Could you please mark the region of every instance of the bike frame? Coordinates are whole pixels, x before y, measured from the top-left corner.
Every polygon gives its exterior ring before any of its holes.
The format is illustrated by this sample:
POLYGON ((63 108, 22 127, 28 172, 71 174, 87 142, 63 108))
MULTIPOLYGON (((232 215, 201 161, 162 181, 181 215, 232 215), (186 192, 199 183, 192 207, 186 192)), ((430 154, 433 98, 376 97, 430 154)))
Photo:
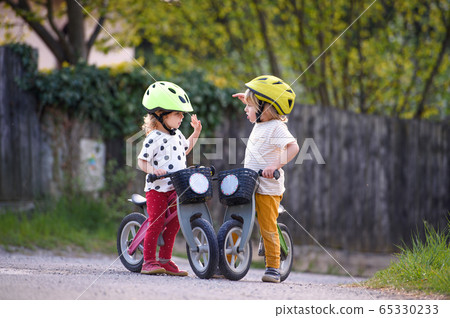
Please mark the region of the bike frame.
MULTIPOLYGON (((144 210, 144 215, 147 217, 136 234, 135 237, 132 242, 128 248, 128 252, 130 255, 134 253, 138 247, 143 241, 145 237, 145 234, 150 224, 149 225, 150 219, 149 221, 147 210, 145 206, 142 206, 143 212, 144 210)), ((170 210, 167 210, 166 213, 165 218, 164 227, 178 215, 174 213, 170 213, 170 210)), ((168 205, 170 206, 175 201, 172 199, 173 200, 169 200, 168 205)), ((178 199, 177 201, 177 205, 178 205, 178 199)), ((178 207, 177 206, 177 211, 178 211, 178 207)))
POLYGON ((247 204, 230 206, 226 206, 223 223, 227 222, 229 220, 234 219, 240 221, 242 224, 242 230, 241 241, 239 246, 239 250, 243 251, 250 238, 254 226, 255 220, 255 195, 256 189, 255 189, 252 196, 252 200, 247 204))
MULTIPOLYGON (((168 224, 172 219, 178 216, 179 221, 181 230, 184 237, 189 246, 192 251, 196 251, 197 247, 195 243, 194 239, 192 235, 191 223, 194 219, 198 218, 202 218, 212 224, 212 219, 208 208, 206 203, 180 204, 177 197, 177 214, 173 213, 166 216, 164 225, 168 224)), ((134 253, 138 247, 143 241, 150 222, 147 215, 147 218, 138 231, 135 236, 132 242, 128 248, 128 252, 130 255, 134 253)))
POLYGON ((202 218, 209 222, 209 224, 213 224, 210 212, 205 202, 199 203, 179 204, 179 200, 177 197, 177 212, 181 230, 184 237, 189 246, 192 251, 196 251, 197 247, 192 234, 191 222, 198 218, 202 218))
MULTIPOLYGON (((255 195, 257 187, 256 187, 253 193, 251 202, 241 205, 230 206, 226 206, 223 222, 224 223, 229 220, 234 219, 242 222, 243 226, 242 230, 241 241, 239 246, 239 250, 243 251, 246 245, 250 239, 252 231, 254 226, 256 214, 255 203, 255 195)), ((288 253, 288 248, 280 229, 280 228, 277 222, 277 228, 280 242, 280 246, 283 252, 287 255, 288 253)))

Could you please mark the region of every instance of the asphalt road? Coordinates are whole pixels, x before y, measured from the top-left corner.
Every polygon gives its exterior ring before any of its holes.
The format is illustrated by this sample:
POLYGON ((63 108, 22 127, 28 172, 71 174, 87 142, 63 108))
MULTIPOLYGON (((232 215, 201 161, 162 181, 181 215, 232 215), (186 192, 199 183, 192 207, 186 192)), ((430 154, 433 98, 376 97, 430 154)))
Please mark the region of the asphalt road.
POLYGON ((153 299, 180 300, 188 299, 203 300, 211 299, 218 300, 297 300, 301 299, 320 300, 341 300, 418 299, 414 296, 348 286, 363 280, 359 278, 292 272, 286 281, 280 284, 261 283, 262 269, 251 269, 245 278, 237 282, 220 279, 205 280, 197 278, 191 269, 187 260, 175 259, 179 266, 189 271, 189 277, 149 276, 130 272, 124 268, 120 261, 114 257, 96 254, 89 254, 81 256, 65 255, 59 256, 51 252, 43 251, 12 253, 0 250, 0 299, 5 300, 18 299, 25 300, 55 300, 64 299, 68 300, 83 299, 98 300, 124 299, 128 300, 139 299, 155 300, 153 299))

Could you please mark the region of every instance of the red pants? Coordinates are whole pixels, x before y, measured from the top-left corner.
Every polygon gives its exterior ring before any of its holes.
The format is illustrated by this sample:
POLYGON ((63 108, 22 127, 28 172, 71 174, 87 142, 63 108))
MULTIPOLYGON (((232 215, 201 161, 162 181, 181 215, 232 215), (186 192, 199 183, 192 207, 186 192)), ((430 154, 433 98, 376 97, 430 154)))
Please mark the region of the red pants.
MULTIPOLYGON (((164 228, 164 223, 167 215, 173 213, 177 214, 176 197, 176 191, 162 192, 153 190, 146 192, 147 208, 149 218, 149 227, 146 232, 144 240, 144 262, 156 261, 156 253, 158 236, 164 228)), ((165 230, 163 234, 164 245, 160 247, 159 254, 159 259, 165 259, 170 260, 172 255, 173 246, 175 241, 175 238, 180 228, 178 217, 174 217, 165 227, 165 230)))

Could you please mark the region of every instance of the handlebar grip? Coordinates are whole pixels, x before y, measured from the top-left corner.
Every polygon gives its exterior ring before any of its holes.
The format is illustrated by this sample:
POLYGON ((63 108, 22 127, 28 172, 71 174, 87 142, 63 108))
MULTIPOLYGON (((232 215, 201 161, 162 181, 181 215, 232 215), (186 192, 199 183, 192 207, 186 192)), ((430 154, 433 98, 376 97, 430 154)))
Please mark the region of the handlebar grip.
POLYGON ((279 179, 281 175, 279 171, 280 170, 275 170, 273 174, 274 177, 277 181, 279 179))
MULTIPOLYGON (((278 180, 280 177, 281 176, 279 170, 277 169, 273 172, 273 176, 275 180, 278 180)), ((262 176, 262 174, 263 170, 261 168, 258 172, 258 175, 261 176, 262 176)))
POLYGON ((171 173, 169 173, 164 175, 158 176, 154 174, 150 174, 149 176, 149 180, 151 184, 152 183, 157 180, 160 179, 169 177, 173 174, 171 173))

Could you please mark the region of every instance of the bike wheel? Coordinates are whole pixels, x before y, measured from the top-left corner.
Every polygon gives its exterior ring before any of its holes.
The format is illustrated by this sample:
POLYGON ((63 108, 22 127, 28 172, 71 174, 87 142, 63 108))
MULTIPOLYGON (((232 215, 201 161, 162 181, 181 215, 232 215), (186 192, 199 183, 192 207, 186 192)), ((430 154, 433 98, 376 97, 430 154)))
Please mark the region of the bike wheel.
POLYGON ((242 279, 247 273, 250 267, 252 256, 252 246, 250 240, 247 243, 243 251, 237 251, 240 244, 242 235, 242 224, 236 220, 229 220, 222 225, 218 233, 219 255, 219 267, 222 273, 227 279, 236 281, 242 279))
POLYGON ((293 241, 288 228, 286 225, 279 223, 279 226, 284 239, 288 248, 288 254, 287 254, 285 259, 283 261, 283 257, 280 261, 280 276, 281 274, 280 280, 282 281, 286 280, 290 273, 292 269, 293 261, 293 241))
POLYGON ((119 227, 117 234, 117 250, 121 261, 124 266, 129 270, 133 272, 140 272, 142 267, 143 261, 143 246, 141 243, 133 254, 128 254, 128 248, 142 224, 146 220, 145 216, 139 213, 135 212, 128 215, 123 219, 119 227))
POLYGON ((193 237, 197 247, 196 251, 192 251, 189 245, 186 243, 186 248, 189 262, 192 269, 197 276, 202 279, 207 279, 212 277, 215 273, 218 263, 218 248, 216 236, 212 225, 204 219, 198 218, 191 223, 193 237))

